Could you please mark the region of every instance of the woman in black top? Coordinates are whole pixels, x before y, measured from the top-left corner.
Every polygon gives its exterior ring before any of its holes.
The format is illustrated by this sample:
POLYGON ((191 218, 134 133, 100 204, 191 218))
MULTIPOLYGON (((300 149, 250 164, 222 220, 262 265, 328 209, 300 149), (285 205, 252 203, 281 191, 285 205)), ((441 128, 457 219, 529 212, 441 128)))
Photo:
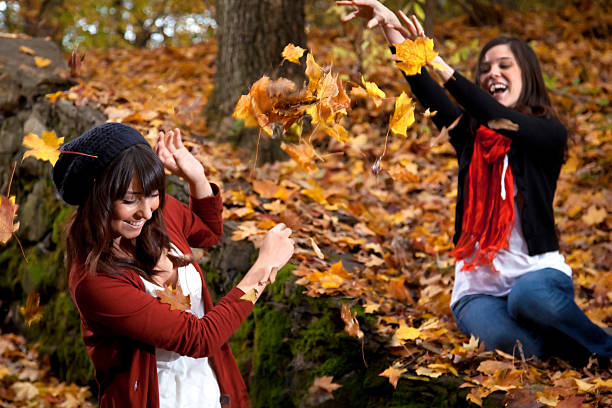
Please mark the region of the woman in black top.
MULTIPOLYGON (((438 128, 448 127, 458 121, 449 133, 451 143, 457 153, 459 168, 453 256, 457 259, 451 306, 457 324, 465 334, 478 336, 487 349, 498 349, 512 354, 519 344, 526 355, 544 358, 553 355, 565 358, 577 364, 584 364, 593 353, 604 366, 609 365, 612 354, 612 336, 590 321, 575 303, 570 268, 559 251, 553 216, 553 199, 567 144, 567 131, 556 117, 546 90, 536 55, 526 43, 515 38, 499 37, 485 44, 480 54, 473 83, 456 72, 438 56, 431 65, 445 88, 440 87, 424 67, 421 74, 406 77, 414 94, 425 107, 438 112, 432 119, 438 128), (450 99, 445 90, 453 96, 460 106, 450 99)), ((407 40, 425 36, 414 15, 410 20, 400 11, 398 17, 376 0, 348 0, 335 3, 354 8, 343 20, 361 17, 368 20, 368 29, 380 25, 391 48, 407 40)))

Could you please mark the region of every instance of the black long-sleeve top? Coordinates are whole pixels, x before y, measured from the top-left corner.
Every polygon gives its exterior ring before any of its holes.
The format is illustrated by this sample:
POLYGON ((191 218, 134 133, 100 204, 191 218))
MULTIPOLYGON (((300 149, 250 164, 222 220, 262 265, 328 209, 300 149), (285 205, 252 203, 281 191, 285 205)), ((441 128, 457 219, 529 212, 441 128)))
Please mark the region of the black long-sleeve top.
POLYGON ((465 191, 475 138, 474 123, 486 125, 492 119, 507 119, 519 126, 517 131, 495 129, 513 141, 508 155, 509 163, 518 190, 517 197, 523 234, 527 243, 529 255, 535 255, 560 249, 555 228, 553 210, 553 200, 567 142, 567 132, 564 126, 557 120, 523 114, 515 110, 503 106, 484 90, 461 75, 455 72, 444 86, 460 105, 455 104, 427 71, 424 67, 421 74, 406 77, 414 94, 424 107, 439 111, 432 119, 438 128, 449 127, 459 116, 463 115, 456 127, 449 132, 450 142, 456 151, 459 166, 454 243, 460 238, 463 215, 465 191))

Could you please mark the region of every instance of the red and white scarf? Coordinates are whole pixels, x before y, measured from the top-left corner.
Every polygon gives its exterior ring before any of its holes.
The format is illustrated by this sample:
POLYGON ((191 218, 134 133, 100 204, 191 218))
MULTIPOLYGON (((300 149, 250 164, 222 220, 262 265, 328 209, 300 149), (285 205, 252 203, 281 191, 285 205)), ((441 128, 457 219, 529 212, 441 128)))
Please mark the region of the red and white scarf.
POLYGON ((462 271, 472 271, 478 266, 490 266, 492 271, 498 272, 494 267, 492 262, 499 250, 508 248, 508 240, 514 224, 514 215, 513 177, 508 162, 508 153, 511 143, 510 139, 484 126, 480 126, 476 133, 473 156, 469 167, 468 184, 468 190, 464 200, 465 206, 463 215, 461 236, 456 246, 451 252, 457 261, 461 260, 465 261, 462 271), (466 260, 473 256, 471 261, 466 260))

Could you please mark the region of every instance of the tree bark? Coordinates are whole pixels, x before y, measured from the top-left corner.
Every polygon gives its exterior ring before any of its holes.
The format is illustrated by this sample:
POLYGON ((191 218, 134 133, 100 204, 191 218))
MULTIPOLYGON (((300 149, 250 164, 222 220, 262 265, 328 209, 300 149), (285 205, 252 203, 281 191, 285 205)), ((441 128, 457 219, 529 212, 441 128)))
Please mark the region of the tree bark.
MULTIPOLYGON (((214 88, 204 112, 211 129, 219 128, 223 120, 232 114, 239 95, 247 93, 251 85, 263 75, 267 75, 273 78, 281 76, 294 80, 300 85, 304 79, 303 67, 290 63, 282 63, 281 51, 289 43, 306 48, 304 0, 216 0, 217 39, 218 53, 214 88)), ((266 136, 262 135, 259 147, 259 157, 265 162, 281 158, 283 153, 280 149, 275 153, 274 143, 266 136)), ((234 137, 238 146, 253 149, 257 140, 257 132, 243 132, 234 137)))

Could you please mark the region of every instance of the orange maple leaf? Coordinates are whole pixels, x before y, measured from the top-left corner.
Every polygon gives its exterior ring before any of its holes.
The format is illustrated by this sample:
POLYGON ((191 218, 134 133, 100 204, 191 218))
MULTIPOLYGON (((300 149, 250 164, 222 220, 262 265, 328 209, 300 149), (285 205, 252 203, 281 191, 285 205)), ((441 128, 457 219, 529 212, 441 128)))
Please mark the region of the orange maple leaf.
POLYGON ((170 305, 170 310, 175 310, 186 311, 190 309, 190 295, 185 296, 182 291, 178 285, 174 290, 171 285, 161 290, 156 291, 161 303, 168 304, 170 305))
POLYGON ((307 56, 306 67, 305 73, 309 80, 308 87, 308 91, 312 94, 317 90, 319 81, 322 75, 322 69, 316 62, 310 51, 307 56))
POLYGON ((402 374, 407 371, 406 368, 400 368, 400 366, 394 364, 378 375, 380 376, 384 376, 388 378, 390 383, 396 388, 399 379, 402 374))
POLYGON ((313 162, 313 159, 315 155, 314 149, 310 145, 304 144, 285 144, 284 141, 281 145, 281 149, 291 156, 299 165, 302 169, 308 173, 311 173, 319 169, 313 162))
POLYGON ((35 65, 40 68, 43 68, 48 66, 51 65, 51 60, 49 59, 37 56, 35 56, 34 59, 35 65))
POLYGON ((281 54, 283 58, 289 61, 294 63, 299 64, 299 60, 303 55, 306 50, 305 49, 298 46, 296 46, 291 43, 290 43, 283 49, 282 54, 281 54))
POLYGON ((43 131, 42 138, 32 133, 25 134, 22 145, 28 148, 24 154, 22 160, 31 156, 43 161, 48 160, 53 166, 58 161, 60 152, 58 150, 64 141, 64 137, 57 137, 55 131, 43 131))
POLYGON ((415 40, 406 39, 403 43, 395 45, 396 49, 396 55, 400 62, 396 65, 407 75, 411 76, 421 72, 421 68, 434 60, 438 54, 433 49, 433 39, 428 38, 419 37, 415 40))

